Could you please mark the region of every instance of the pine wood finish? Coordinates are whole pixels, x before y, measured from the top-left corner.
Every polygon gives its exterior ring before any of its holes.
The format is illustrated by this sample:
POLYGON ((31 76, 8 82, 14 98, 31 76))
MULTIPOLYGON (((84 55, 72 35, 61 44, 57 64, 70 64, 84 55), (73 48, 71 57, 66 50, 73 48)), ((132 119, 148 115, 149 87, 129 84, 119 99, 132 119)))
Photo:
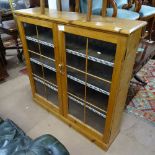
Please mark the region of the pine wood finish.
MULTIPOLYGON (((16 16, 21 38, 23 44, 25 57, 32 89, 33 99, 39 104, 78 131, 87 137, 93 142, 105 150, 107 150, 119 132, 121 118, 127 94, 129 83, 132 73, 137 48, 141 34, 141 30, 147 23, 140 21, 131 21, 106 17, 91 16, 91 21, 87 21, 87 16, 83 14, 54 11, 46 9, 44 16, 40 12, 40 8, 36 8, 34 9, 30 9, 19 11, 15 11, 16 16), (94 61, 98 61, 100 57, 96 55, 96 52, 100 55, 108 50, 107 43, 114 49, 114 60, 108 63, 109 67, 111 65, 112 69, 111 79, 108 79, 98 76, 99 73, 91 72, 91 68, 89 63, 93 63, 95 65, 103 65, 103 69, 107 64, 99 64, 94 61), (46 74, 45 70, 47 65, 45 67, 44 61, 40 66, 42 76, 35 75, 33 66, 34 60, 33 53, 40 60, 46 59, 55 64, 56 81, 55 86, 46 79, 46 74), (51 31, 53 35, 53 40, 50 44, 50 52, 54 52, 54 57, 47 58, 47 56, 43 55, 43 43, 48 43, 48 38, 40 41, 42 28, 39 27, 41 26, 49 29, 43 30, 44 33, 51 31), (27 32, 28 24, 32 24, 36 28, 37 36, 37 40, 35 46, 39 47, 39 52, 30 50, 29 38, 31 38, 32 45, 35 38, 32 39, 33 35, 28 36, 27 32), (109 93, 102 90, 103 95, 100 92, 101 90, 87 84, 96 80, 110 85, 109 93), (58 104, 56 104, 50 101, 47 96, 49 86, 57 90, 58 104), (100 103, 102 107, 107 105, 107 109, 105 108, 97 107, 98 100, 93 104, 91 103, 95 96, 94 92, 102 96, 107 102, 100 103), (93 43, 97 43, 95 47, 103 43, 106 47, 102 52, 96 51, 95 53, 95 59, 92 59, 93 43), (84 44, 84 49, 80 54, 80 50, 74 51, 76 49, 71 49, 71 43, 78 38, 81 37, 75 43, 74 45, 79 45, 78 48, 82 48, 84 44), (37 77, 42 83, 42 92, 39 92, 37 88, 38 86, 36 82, 37 77), (72 61, 71 57, 76 55, 76 60, 82 60, 76 64, 78 67, 72 66, 77 62, 72 61), (79 77, 78 81, 82 81, 80 84, 74 78, 79 74, 84 76, 83 80, 79 77), (82 91, 77 91, 70 92, 74 87, 76 91, 79 87, 83 88, 82 91), (77 68, 84 63, 85 69, 77 68), (81 108, 82 113, 75 111, 81 108), (45 92, 45 96, 38 94, 45 92), (104 121, 98 124, 99 120, 104 121), (27 27, 22 23, 27 23, 27 27), (72 75, 70 70, 74 70, 72 75), (89 80, 90 77, 95 80, 89 80), (77 94, 81 93, 82 97, 77 94), (98 110, 92 111, 93 108, 98 110), (94 94, 89 96, 89 94, 93 93, 94 94), (97 121, 91 121, 95 119, 97 121), (88 101, 89 97, 91 100, 88 101), (68 63, 73 63, 72 65, 68 63), (70 86, 70 81, 72 85, 70 86)), ((110 48, 108 52, 110 54, 110 48)), ((49 95, 53 95, 51 92, 49 95)))

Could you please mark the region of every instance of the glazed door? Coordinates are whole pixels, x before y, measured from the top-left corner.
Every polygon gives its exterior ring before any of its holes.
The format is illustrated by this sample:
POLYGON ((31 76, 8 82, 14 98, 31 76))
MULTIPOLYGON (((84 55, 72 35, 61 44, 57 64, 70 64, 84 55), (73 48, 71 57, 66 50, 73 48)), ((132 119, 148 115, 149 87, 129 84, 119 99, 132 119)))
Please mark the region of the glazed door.
POLYGON ((60 89, 58 88, 59 82, 58 78, 59 74, 57 70, 58 66, 58 53, 56 47, 55 49, 56 44, 55 35, 53 31, 53 24, 51 23, 40 21, 34 19, 32 25, 32 19, 30 22, 28 18, 24 21, 22 23, 21 32, 23 29, 23 33, 25 33, 25 38, 23 38, 24 43, 26 51, 25 52, 26 59, 29 72, 30 79, 34 97, 38 100, 42 100, 43 103, 47 105, 51 106, 56 109, 54 110, 58 110, 61 105, 60 93, 60 89))
POLYGON ((63 86, 64 94, 63 102, 65 111, 64 110, 64 115, 74 123, 77 123, 82 125, 86 131, 96 131, 97 134, 102 136, 104 132, 105 125, 107 114, 107 110, 108 106, 111 87, 115 56, 116 50, 116 43, 111 43, 106 41, 106 37, 102 36, 97 36, 94 31, 89 31, 82 29, 75 28, 66 26, 59 26, 59 33, 61 38, 60 42, 61 46, 62 60, 64 67, 63 75, 62 78, 67 82, 63 82, 63 86), (95 37, 97 39, 91 39, 95 37))

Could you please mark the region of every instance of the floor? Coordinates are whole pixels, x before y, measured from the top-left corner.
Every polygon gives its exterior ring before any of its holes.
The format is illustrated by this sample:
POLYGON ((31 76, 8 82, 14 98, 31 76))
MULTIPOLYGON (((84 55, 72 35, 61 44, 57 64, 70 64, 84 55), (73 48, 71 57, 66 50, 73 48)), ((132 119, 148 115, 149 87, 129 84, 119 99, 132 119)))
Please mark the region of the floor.
POLYGON ((151 155, 155 154, 155 149, 154 145, 155 139, 155 128, 149 124, 135 117, 124 112, 123 119, 121 127, 121 131, 114 142, 111 146, 107 152, 105 152, 73 129, 49 113, 38 105, 32 100, 31 91, 28 78, 26 75, 19 74, 19 70, 23 67, 23 64, 18 64, 16 58, 10 57, 8 61, 8 70, 10 77, 4 82, 0 84, 0 116, 5 119, 6 118, 10 118, 27 133, 30 137, 34 138, 47 133, 51 134, 58 138, 66 147, 69 151, 71 155, 132 155, 151 155), (11 65, 14 61, 15 65, 11 65))

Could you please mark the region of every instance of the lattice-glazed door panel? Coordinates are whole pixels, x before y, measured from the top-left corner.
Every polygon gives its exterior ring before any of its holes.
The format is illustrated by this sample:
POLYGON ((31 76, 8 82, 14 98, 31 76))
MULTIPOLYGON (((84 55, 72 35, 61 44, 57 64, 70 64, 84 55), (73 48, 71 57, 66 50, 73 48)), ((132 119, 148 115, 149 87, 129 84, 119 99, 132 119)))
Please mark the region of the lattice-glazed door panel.
POLYGON ((94 129, 98 132, 103 134, 107 113, 108 102, 109 98, 112 78, 114 63, 116 48, 115 44, 102 41, 68 33, 65 33, 66 58, 67 80, 67 84, 68 106, 68 115, 80 122, 84 123, 90 128, 94 129))
POLYGON ((33 77, 35 84, 36 93, 41 96, 48 100, 50 103, 56 105, 57 107, 59 106, 58 95, 57 73, 56 67, 55 56, 53 38, 53 33, 52 29, 35 25, 24 23, 25 32, 26 36, 26 40, 29 54, 33 77))

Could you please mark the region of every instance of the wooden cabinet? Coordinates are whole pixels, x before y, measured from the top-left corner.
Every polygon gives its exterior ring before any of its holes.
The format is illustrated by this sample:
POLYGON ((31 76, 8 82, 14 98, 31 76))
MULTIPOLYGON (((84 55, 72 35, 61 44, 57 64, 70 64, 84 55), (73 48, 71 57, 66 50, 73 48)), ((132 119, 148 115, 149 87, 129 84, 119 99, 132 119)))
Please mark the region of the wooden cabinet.
POLYGON ((136 52, 141 34, 141 31, 146 22, 122 20, 113 18, 105 18, 93 16, 91 22, 87 22, 84 15, 75 13, 61 12, 46 10, 46 15, 40 15, 38 8, 34 9, 29 9, 20 11, 16 11, 17 20, 21 38, 23 44, 26 61, 34 100, 45 108, 53 113, 77 130, 86 136, 92 141, 104 149, 107 150, 119 131, 120 121, 126 98, 135 58, 136 52))

